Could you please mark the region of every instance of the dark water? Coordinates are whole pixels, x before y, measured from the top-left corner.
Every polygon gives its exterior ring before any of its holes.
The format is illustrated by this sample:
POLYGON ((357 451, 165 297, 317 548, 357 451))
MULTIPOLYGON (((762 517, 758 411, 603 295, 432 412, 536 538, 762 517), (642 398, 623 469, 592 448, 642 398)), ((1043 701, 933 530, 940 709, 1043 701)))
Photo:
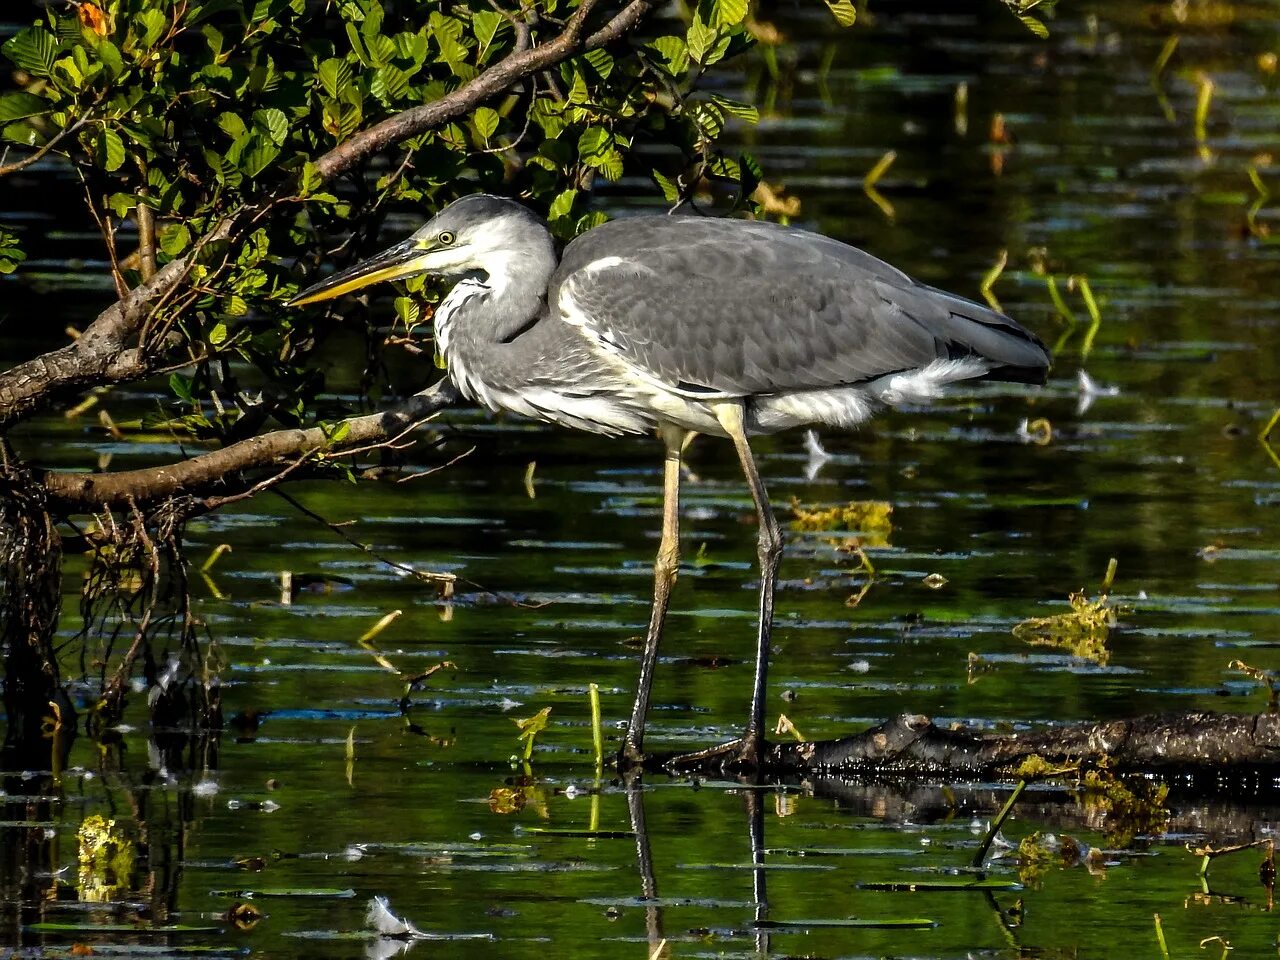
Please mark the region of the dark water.
MULTIPOLYGON (((1160 956, 1152 915, 1160 913, 1172 956, 1202 955, 1201 939, 1221 935, 1243 956, 1272 955, 1277 936, 1253 853, 1216 863, 1204 884, 1183 844, 1272 837, 1274 808, 1243 797, 1171 798, 1170 833, 1132 837, 1104 813, 1055 788, 1033 792, 1004 834, 1014 843, 1040 829, 1104 849, 1094 870, 1054 862, 1033 877, 1004 857, 987 874, 1022 889, 914 894, 866 890, 866 883, 935 879, 966 866, 1004 792, 980 787, 810 784, 759 791, 649 779, 638 792, 593 774, 587 686, 598 683, 610 737, 628 709, 660 501, 659 447, 649 440, 608 441, 460 412, 440 419, 443 448, 414 454, 426 466, 476 447, 459 465, 412 483, 298 486, 297 499, 396 562, 461 577, 450 602, 270 496, 192 526, 192 556, 233 547, 196 586, 198 610, 225 659, 225 710, 242 721, 205 754, 165 766, 142 727, 103 748, 81 737, 59 778, 5 776, 4 935, 36 922, 139 924, 157 914, 222 933, 22 933, 31 953, 89 941, 99 953, 175 954, 188 949, 265 957, 389 956, 400 948, 363 934, 366 903, 377 894, 439 941, 409 948, 422 957, 648 956, 664 938, 669 956, 1160 956), (94 812, 123 822, 151 844, 151 860, 112 906, 77 903, 76 828, 94 812), (401 715, 402 682, 356 640, 390 610, 403 614, 373 641, 378 653, 406 674, 452 660, 401 715), (553 708, 524 788, 514 719, 553 708), (246 932, 219 917, 248 894, 266 917, 246 932), (329 584, 279 605, 281 571, 329 584), (821 924, 849 920, 929 920, 924 929, 866 929, 821 924), (495 813, 490 794, 504 787, 522 792, 523 810, 495 813), (623 833, 600 839, 532 832, 593 828, 623 833), (21 872, 43 862, 57 877, 21 872)), ((774 106, 758 129, 739 132, 770 175, 803 201, 802 222, 866 247, 922 278, 972 296, 1002 249, 1010 265, 993 289, 1008 311, 1061 345, 1052 381, 1042 392, 958 392, 932 408, 891 413, 857 435, 820 438, 833 458, 812 473, 801 435, 760 442, 758 455, 777 504, 889 500, 893 527, 868 552, 880 576, 855 608, 845 604, 864 584, 856 562, 818 535, 796 534, 784 562, 769 715, 785 712, 808 738, 836 735, 902 711, 994 725, 1116 717, 1161 710, 1263 710, 1266 700, 1226 664, 1280 668, 1280 545, 1276 537, 1280 475, 1255 436, 1279 401, 1280 248, 1248 230, 1251 163, 1273 190, 1280 184, 1261 156, 1277 148, 1277 78, 1257 61, 1280 44, 1276 4, 1189 4, 1179 25, 1174 7, 1064 2, 1050 41, 1034 40, 1015 23, 943 5, 874 3, 875 24, 847 34, 779 13, 794 42, 780 54, 780 80, 752 66, 732 86, 774 106), (1015 622, 1063 611, 1071 590, 1096 591, 1111 557, 1118 559, 1116 598, 1126 603, 1104 664, 1013 638, 1015 622), (1087 364, 1031 265, 1040 256, 1058 276, 1086 273, 1104 319, 1087 364), (880 184, 893 221, 861 191, 861 177, 887 149, 898 157, 880 184), (1198 71, 1216 84, 1202 143, 1194 127, 1198 71), (1181 42, 1156 89, 1151 66, 1173 33, 1181 42), (1107 390, 1085 407, 1076 377, 1082 366, 1107 390), (1020 421, 1049 420, 1051 443, 1027 442, 1020 421), (956 86, 967 84, 967 132, 957 130, 956 86), (1010 143, 991 143, 994 114, 1002 114, 1010 143)), ((698 746, 733 736, 745 718, 755 589, 753 511, 726 445, 700 440, 690 453, 681 572, 656 689, 654 743, 698 746)), ((7 193, 2 216, 27 229, 36 262, 1 289, 0 355, 12 359, 97 311, 108 295, 93 235, 43 221, 7 193)), ((33 423, 17 440, 52 465, 128 467, 176 453, 166 440, 113 442, 90 416, 33 423)), ((132 387, 106 400, 118 420, 152 407, 154 394, 132 387)), ((646 189, 636 180, 603 200, 624 213, 646 189)), ((1280 227, 1272 205, 1262 205, 1254 228, 1280 227)), ((44 166, 25 185, 69 183, 44 166)), ((1088 321, 1080 295, 1063 290, 1074 313, 1088 321)), ((68 609, 83 565, 70 561, 68 609)))

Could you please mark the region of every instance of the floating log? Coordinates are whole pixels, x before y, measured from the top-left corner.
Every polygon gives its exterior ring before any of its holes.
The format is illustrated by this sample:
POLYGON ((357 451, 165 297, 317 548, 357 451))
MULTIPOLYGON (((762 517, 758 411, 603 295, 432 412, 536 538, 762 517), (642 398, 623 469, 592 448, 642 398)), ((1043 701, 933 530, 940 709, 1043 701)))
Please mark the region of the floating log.
MULTIPOLYGON (((939 727, 924 715, 902 714, 864 732, 832 740, 768 743, 761 757, 759 774, 770 778, 803 775, 850 775, 942 776, 968 778, 1017 775, 1026 762, 1038 760, 1049 766, 1107 763, 1114 771, 1170 774, 1247 773, 1280 775, 1280 714, 1242 715, 1196 712, 1052 726, 1037 730, 1006 733, 939 727)), ((645 767, 670 773, 711 775, 744 772, 733 748, 695 754, 655 754, 646 760, 645 767)))

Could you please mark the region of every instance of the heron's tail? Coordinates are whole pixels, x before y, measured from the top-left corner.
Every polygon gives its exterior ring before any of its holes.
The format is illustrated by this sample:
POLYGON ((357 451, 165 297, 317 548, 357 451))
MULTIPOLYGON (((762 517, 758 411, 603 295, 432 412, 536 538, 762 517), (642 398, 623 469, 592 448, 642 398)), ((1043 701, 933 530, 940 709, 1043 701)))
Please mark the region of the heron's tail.
POLYGON ((1043 385, 1052 362, 1051 354, 1038 336, 1007 316, 975 302, 931 289, 934 294, 942 296, 947 313, 930 325, 944 345, 948 359, 979 357, 991 364, 990 370, 979 379, 1043 385))

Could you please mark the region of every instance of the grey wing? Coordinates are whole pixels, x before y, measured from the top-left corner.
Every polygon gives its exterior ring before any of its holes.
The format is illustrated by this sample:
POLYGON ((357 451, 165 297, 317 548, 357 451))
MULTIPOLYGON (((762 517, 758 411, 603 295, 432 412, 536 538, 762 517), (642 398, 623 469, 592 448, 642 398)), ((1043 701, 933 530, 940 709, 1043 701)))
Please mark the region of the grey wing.
POLYGON ((550 293, 562 319, 578 328, 599 349, 620 359, 637 374, 692 396, 721 397, 782 393, 862 383, 890 374, 919 369, 939 360, 980 359, 975 369, 993 378, 1042 382, 1049 358, 1040 340, 1008 318, 975 303, 920 284, 864 252, 825 237, 766 224, 694 218, 655 218, 617 222, 592 231, 568 248, 550 293))

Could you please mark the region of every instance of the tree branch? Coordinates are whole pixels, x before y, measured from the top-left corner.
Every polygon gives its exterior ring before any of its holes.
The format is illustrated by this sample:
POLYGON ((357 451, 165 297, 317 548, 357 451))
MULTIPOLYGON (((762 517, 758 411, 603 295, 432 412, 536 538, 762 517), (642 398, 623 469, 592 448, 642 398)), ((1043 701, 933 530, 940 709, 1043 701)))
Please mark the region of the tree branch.
MULTIPOLYGON (((59 143, 78 130, 90 119, 92 108, 68 126, 63 128, 32 154, 20 160, 5 164, 0 164, 0 177, 8 176, 36 163, 50 153, 59 143)), ((98 105, 96 100, 93 106, 98 105)))
MULTIPOLYGON (((73 343, 0 372, 0 430, 5 428, 37 411, 53 396, 85 387, 140 379, 152 373, 156 360, 140 349, 128 347, 130 338, 142 329, 156 304, 161 303, 182 282, 194 261, 188 256, 170 262, 149 281, 140 285, 102 312, 73 343)), ((229 237, 243 220, 245 211, 239 211, 223 221, 201 240, 201 246, 229 237)))
POLYGON ((583 0, 560 34, 547 43, 512 53, 458 89, 430 103, 408 109, 358 133, 317 160, 316 167, 322 178, 327 180, 340 175, 371 155, 469 113, 489 99, 529 76, 549 68, 578 53, 597 48, 618 39, 637 25, 653 8, 653 0, 633 0, 595 32, 583 37, 586 22, 599 0, 583 0))
POLYGON ((235 488, 235 479, 245 471, 279 465, 320 450, 331 457, 394 438, 434 414, 456 403, 460 395, 447 379, 388 410, 341 421, 349 428, 339 443, 330 441, 331 432, 319 427, 281 430, 256 436, 170 465, 96 474, 47 471, 35 476, 44 489, 49 506, 56 511, 79 512, 149 502, 180 495, 198 496, 229 492, 235 488))

